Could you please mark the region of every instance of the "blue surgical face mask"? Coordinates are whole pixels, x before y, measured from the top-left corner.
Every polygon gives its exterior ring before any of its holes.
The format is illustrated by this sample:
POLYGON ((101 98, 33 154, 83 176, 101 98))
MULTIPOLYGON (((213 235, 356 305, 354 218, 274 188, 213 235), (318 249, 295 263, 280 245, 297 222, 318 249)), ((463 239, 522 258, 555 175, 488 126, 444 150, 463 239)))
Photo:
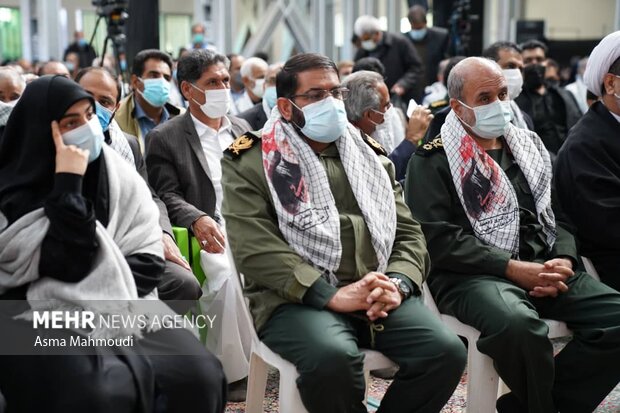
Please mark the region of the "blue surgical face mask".
POLYGON ((89 157, 88 162, 90 163, 97 159, 101 152, 104 141, 103 131, 98 117, 94 116, 87 122, 77 128, 62 134, 62 138, 65 145, 74 145, 81 149, 85 149, 89 151, 89 157))
POLYGON ((88 43, 86 39, 82 38, 78 40, 78 44, 81 46, 86 46, 88 43))
POLYGON ((412 29, 409 33, 410 38, 415 41, 421 41, 426 36, 427 32, 427 28, 423 28, 425 29, 412 29))
POLYGON ((277 99, 277 94, 276 87, 274 86, 270 86, 265 89, 263 97, 263 101, 265 101, 267 105, 270 110, 274 107, 275 107, 277 99))
POLYGON ((512 117, 510 107, 510 101, 503 101, 497 100, 489 104, 474 107, 470 107, 459 100, 462 105, 472 110, 475 116, 475 125, 470 125, 465 122, 459 117, 463 123, 470 127, 475 134, 481 138, 486 139, 494 139, 503 135, 508 124, 512 117))
POLYGON ((303 112, 305 122, 304 126, 300 129, 305 136, 315 141, 323 143, 330 143, 335 141, 345 133, 348 122, 345 108, 344 101, 330 97, 300 108, 291 101, 292 104, 303 112))
POLYGON ((114 112, 108 109, 103 106, 98 102, 96 102, 96 113, 102 128, 104 132, 108 130, 111 121, 114 114, 114 112))
POLYGON ((204 34, 200 33, 196 33, 198 34, 194 34, 193 39, 193 44, 203 44, 204 42, 204 34))
POLYGON ((149 104, 155 107, 162 107, 168 100, 170 92, 171 85, 166 79, 162 77, 163 78, 145 79, 140 79, 144 85, 144 92, 139 92, 149 104))

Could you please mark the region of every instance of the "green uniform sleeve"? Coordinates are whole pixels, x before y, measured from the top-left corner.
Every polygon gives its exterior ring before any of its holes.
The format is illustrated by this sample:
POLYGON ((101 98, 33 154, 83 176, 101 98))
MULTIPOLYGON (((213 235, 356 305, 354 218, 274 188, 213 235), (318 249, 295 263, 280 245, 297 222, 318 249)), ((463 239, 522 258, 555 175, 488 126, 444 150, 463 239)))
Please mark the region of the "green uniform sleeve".
POLYGON ((465 215, 455 190, 447 159, 443 153, 436 153, 428 156, 414 155, 409 162, 406 178, 405 198, 415 218, 419 220, 427 240, 431 261, 434 269, 473 275, 489 274, 504 278, 507 265, 511 257, 509 253, 482 242, 474 235, 465 215))
MULTIPOLYGON (((304 261, 285 241, 278 227, 278 223, 262 168, 262 161, 259 150, 253 148, 240 159, 229 159, 225 157, 222 161, 224 198, 223 203, 223 212, 226 222, 227 233, 237 235, 229 238, 237 268, 248 281, 273 291, 281 297, 291 302, 301 303, 308 289, 318 280, 322 279, 319 271, 304 261)), ((324 302, 327 294, 321 289, 313 303, 324 302)))
POLYGON ((387 268, 386 273, 397 273, 405 275, 420 289, 424 280, 428 274, 430 267, 430 261, 425 238, 419 223, 413 219, 411 212, 404 201, 402 187, 395 179, 395 169, 393 164, 385 157, 380 158, 385 167, 391 180, 395 198, 397 219, 397 224, 394 244, 387 268))

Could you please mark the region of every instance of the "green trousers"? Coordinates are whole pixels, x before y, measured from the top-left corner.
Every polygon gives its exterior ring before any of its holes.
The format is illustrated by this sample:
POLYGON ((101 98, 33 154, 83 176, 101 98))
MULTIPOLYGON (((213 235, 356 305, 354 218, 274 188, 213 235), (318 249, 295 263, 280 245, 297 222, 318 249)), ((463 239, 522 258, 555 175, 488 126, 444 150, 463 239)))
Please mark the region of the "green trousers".
POLYGON ((620 381, 620 293, 595 280, 586 273, 578 272, 568 280, 569 291, 554 298, 532 298, 524 290, 507 280, 492 276, 468 276, 452 274, 439 274, 431 276, 429 285, 441 312, 453 315, 463 322, 480 330, 481 334, 476 344, 479 351, 491 357, 500 376, 509 387, 521 405, 520 411, 534 413, 560 412, 565 413, 591 413, 597 406, 620 381), (573 338, 554 359, 552 345, 547 337, 548 328, 541 318, 564 321, 574 334, 573 338))
POLYGON ((424 413, 439 412, 451 396, 459 381, 466 362, 466 350, 459 338, 446 328, 437 317, 424 306, 421 297, 411 297, 405 301, 386 318, 372 323, 349 315, 323 310, 300 304, 288 304, 278 307, 259 334, 261 339, 270 349, 295 365, 300 375, 297 382, 303 404, 310 413, 367 413, 363 403, 365 388, 363 369, 363 355, 358 348, 371 348, 381 352, 399 366, 399 370, 384 397, 378 412, 402 413, 409 412, 424 413))

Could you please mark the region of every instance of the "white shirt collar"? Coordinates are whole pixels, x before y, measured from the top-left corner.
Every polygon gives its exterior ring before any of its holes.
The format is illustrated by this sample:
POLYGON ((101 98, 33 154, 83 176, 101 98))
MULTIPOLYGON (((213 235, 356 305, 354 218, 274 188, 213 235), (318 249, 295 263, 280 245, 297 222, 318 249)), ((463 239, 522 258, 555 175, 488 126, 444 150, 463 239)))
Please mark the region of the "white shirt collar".
POLYGON ((194 124, 195 129, 199 138, 206 134, 210 136, 214 136, 227 131, 231 128, 231 123, 227 116, 222 117, 222 122, 218 131, 205 124, 199 120, 192 114, 190 112, 190 115, 194 124))

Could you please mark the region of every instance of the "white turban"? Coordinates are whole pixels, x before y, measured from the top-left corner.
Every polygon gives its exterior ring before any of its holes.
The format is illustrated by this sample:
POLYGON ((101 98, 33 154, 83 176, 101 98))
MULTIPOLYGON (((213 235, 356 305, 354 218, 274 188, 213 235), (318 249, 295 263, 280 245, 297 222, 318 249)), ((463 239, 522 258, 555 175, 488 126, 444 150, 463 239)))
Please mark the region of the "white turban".
POLYGON ((604 77, 608 72, 611 66, 620 56, 620 31, 616 31, 606 36, 593 50, 589 57, 583 78, 588 90, 599 97, 603 96, 601 89, 603 83, 604 77))

